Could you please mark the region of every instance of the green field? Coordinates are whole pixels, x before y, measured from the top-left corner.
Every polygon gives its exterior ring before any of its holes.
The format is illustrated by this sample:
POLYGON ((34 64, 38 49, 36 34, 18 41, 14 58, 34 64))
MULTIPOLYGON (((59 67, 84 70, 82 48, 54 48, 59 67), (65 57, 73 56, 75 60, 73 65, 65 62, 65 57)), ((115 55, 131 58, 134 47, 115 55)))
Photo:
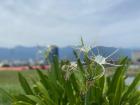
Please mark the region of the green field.
MULTIPOLYGON (((5 90, 12 95, 17 95, 18 93, 22 93, 23 91, 18 80, 18 72, 16 71, 0 71, 0 88, 4 89, 5 90)), ((37 70, 30 70, 26 71, 21 71, 21 73, 25 76, 29 83, 32 83, 32 79, 38 79, 37 76, 38 78, 36 71, 37 70)), ((7 95, 3 94, 4 93, 0 91, 0 105, 12 105, 9 103, 11 103, 7 95)), ((44 73, 47 71, 43 71, 44 73)), ((109 69, 108 72, 109 74, 109 69)))
MULTIPOLYGON (((19 93, 20 92, 22 92, 22 90, 19 83, 18 78, 18 72, 16 71, 0 71, 0 88, 4 89, 5 90, 9 93, 11 94, 15 94, 15 95, 19 93)), ((34 70, 31 70, 27 71, 21 71, 24 76, 25 74, 25 76, 28 80, 29 81, 31 82, 31 78, 37 79, 36 71, 34 70)), ((1 93, 3 92, 0 92, 0 93, 0 105, 10 105, 10 103, 7 96, 1 93)))

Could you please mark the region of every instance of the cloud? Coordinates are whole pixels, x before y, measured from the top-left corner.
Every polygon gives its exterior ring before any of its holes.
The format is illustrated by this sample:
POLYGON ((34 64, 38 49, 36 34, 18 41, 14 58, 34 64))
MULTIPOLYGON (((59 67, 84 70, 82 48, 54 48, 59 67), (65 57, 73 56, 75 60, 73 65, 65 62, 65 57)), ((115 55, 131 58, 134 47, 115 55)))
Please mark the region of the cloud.
POLYGON ((77 44, 79 41, 80 36, 83 36, 87 41, 92 43, 92 39, 98 39, 96 44, 103 45, 112 46, 129 47, 133 46, 137 43, 140 43, 134 36, 134 35, 138 37, 140 23, 139 6, 140 2, 137 0, 115 0, 117 1, 111 0, 58 0, 4 0, 0 0, 0 14, 1 12, 0 19, 0 46, 12 47, 18 45, 33 46, 39 44, 43 45, 48 44, 56 44, 60 46, 63 46, 77 44), (125 39, 127 38, 129 39, 128 44, 124 44, 125 42, 121 39, 125 39), (114 38, 118 40, 120 43, 112 41, 114 38))

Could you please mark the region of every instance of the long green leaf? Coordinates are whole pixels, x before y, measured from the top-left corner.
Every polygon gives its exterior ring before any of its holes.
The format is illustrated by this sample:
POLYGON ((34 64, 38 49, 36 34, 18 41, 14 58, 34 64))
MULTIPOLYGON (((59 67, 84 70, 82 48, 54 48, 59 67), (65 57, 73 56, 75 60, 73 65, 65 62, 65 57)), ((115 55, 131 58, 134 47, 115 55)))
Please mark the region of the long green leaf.
POLYGON ((128 98, 131 93, 132 95, 133 90, 134 91, 140 80, 140 72, 136 77, 128 88, 124 95, 123 96, 122 101, 128 98))
POLYGON ((29 85, 27 81, 21 73, 18 73, 19 80, 21 85, 23 89, 26 94, 31 95, 33 94, 32 90, 29 85))

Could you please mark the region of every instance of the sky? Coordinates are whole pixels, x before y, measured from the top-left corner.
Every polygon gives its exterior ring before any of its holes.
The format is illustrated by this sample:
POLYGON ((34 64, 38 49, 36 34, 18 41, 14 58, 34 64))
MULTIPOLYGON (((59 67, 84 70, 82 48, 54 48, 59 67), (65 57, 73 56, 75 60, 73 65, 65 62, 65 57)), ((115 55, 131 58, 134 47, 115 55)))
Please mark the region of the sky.
POLYGON ((34 46, 41 45, 45 46, 53 44, 60 46, 79 45, 81 35, 85 41, 85 43, 90 44, 116 47, 129 48, 140 48, 140 0, 0 0, 0 47, 13 47, 21 45, 24 46, 34 46))

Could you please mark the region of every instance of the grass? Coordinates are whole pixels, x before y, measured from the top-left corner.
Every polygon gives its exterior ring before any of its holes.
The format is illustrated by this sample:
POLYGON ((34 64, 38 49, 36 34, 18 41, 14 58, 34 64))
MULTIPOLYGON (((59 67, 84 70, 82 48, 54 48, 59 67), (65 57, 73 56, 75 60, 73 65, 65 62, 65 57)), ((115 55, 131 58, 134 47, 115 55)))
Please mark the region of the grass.
MULTIPOLYGON (((18 80, 18 75, 17 75, 19 71, 18 72, 16 71, 0 71, 0 88, 4 89, 5 90, 12 95, 17 95, 18 93, 22 93, 22 89, 18 80)), ((25 75, 27 77, 28 81, 30 81, 31 83, 31 78, 36 78, 37 76, 36 71, 34 70, 29 70, 27 71, 21 71, 21 73, 25 75)), ((10 105, 10 104, 9 100, 7 96, 1 93, 0 94, 0 105, 10 105)))
POLYGON ((24 93, 19 93, 19 95, 12 98, 13 102, 13 105, 140 105, 140 92, 138 89, 138 83, 140 80, 140 74, 138 74, 130 85, 127 85, 125 81, 127 79, 126 76, 126 72, 128 69, 128 62, 127 58, 121 60, 120 65, 123 65, 116 68, 115 72, 112 76, 108 76, 104 75, 102 77, 96 76, 98 72, 102 69, 100 66, 95 63, 90 63, 90 61, 86 59, 85 60, 85 61, 87 65, 85 67, 78 58, 77 62, 77 66, 62 62, 60 64, 57 59, 58 58, 54 59, 54 64, 52 64, 50 71, 46 75, 40 71, 37 72, 40 79, 36 81, 33 82, 33 84, 30 84, 27 77, 25 77, 25 75, 20 73, 18 74, 20 82, 24 91, 24 93), (94 80, 95 77, 99 77, 95 79, 94 80))
MULTIPOLYGON (((18 95, 19 93, 23 93, 23 90, 20 85, 18 78, 18 72, 20 71, 16 72, 18 71, 0 71, 0 88, 4 89, 5 90, 12 95, 18 95)), ((31 82, 31 78, 36 78, 38 76, 35 70, 31 70, 27 71, 21 71, 21 72, 26 78, 29 82, 31 82)), ((0 93, 0 105, 10 105, 10 101, 8 97, 5 95, 0 93)), ((43 71, 44 73, 46 72, 44 71, 43 71)))

